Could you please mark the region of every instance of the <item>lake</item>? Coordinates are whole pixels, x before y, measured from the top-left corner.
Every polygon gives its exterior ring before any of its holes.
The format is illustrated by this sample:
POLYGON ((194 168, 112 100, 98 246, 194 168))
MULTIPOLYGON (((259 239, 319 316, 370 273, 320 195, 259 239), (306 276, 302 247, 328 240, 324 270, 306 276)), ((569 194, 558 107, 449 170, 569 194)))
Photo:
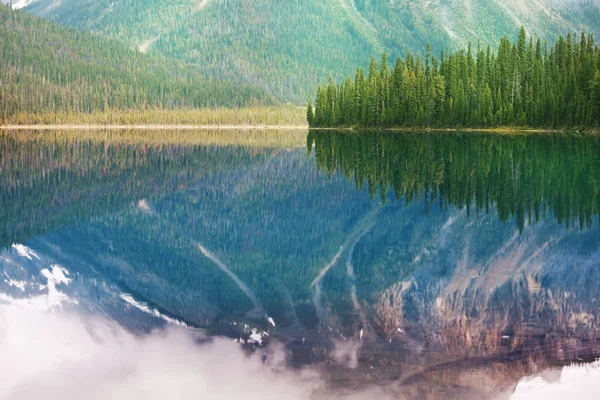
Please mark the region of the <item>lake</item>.
MULTIPOLYGON (((325 398, 355 394, 368 398, 494 398, 522 390, 523 378, 575 364, 586 368, 600 357, 600 137, 560 133, 508 134, 445 132, 165 131, 0 132, 0 326, 0 349, 21 366, 21 356, 42 366, 37 349, 45 340, 60 352, 61 366, 86 380, 84 362, 98 365, 91 384, 78 390, 105 388, 107 380, 121 383, 121 371, 135 371, 134 376, 159 376, 168 382, 170 370, 198 368, 194 378, 178 385, 184 395, 200 393, 194 381, 215 371, 228 371, 249 382, 244 393, 251 398, 270 382, 282 381, 268 390, 294 398, 325 398), (182 354, 168 371, 147 372, 148 365, 174 362, 164 354, 182 354), (252 367, 263 377, 243 378, 252 367), (30 333, 44 331, 43 340, 30 333), (228 358, 240 363, 221 365, 228 358)), ((44 383, 54 364, 46 359, 49 367, 14 375, 14 383, 0 392, 18 399, 32 381, 43 390, 74 390, 73 383, 44 383)), ((206 378, 206 387, 219 379, 206 378)))

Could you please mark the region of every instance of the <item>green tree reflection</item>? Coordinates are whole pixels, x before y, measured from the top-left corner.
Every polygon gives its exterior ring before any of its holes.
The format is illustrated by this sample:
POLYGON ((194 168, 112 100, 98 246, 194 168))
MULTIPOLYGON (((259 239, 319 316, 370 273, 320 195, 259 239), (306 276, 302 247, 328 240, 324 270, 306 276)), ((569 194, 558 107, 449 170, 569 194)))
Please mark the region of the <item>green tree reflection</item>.
POLYGON ((590 227, 600 208, 600 138, 588 135, 542 134, 501 135, 482 133, 417 133, 310 131, 307 140, 308 152, 314 151, 318 168, 331 174, 339 170, 349 179, 354 179, 358 189, 367 184, 372 197, 379 191, 383 201, 387 199, 388 187, 393 190, 397 199, 437 201, 444 207, 450 205, 476 212, 483 211, 488 212, 495 207, 502 221, 515 217, 521 231, 527 222, 537 221, 550 211, 559 222, 571 226, 578 224, 581 228, 590 227))

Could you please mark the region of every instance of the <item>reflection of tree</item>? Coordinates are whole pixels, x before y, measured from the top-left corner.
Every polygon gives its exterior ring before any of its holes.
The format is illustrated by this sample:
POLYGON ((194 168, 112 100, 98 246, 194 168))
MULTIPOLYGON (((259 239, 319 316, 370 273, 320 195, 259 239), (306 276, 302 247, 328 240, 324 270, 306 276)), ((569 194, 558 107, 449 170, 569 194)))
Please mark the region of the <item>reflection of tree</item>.
POLYGON ((389 186, 393 189, 397 198, 405 198, 409 201, 423 199, 428 202, 438 199, 443 206, 450 205, 465 207, 470 212, 473 205, 479 210, 488 210, 495 205, 502 221, 515 216, 519 227, 523 229, 526 220, 538 220, 549 209, 561 223, 569 225, 578 219, 580 227, 590 226, 600 207, 600 141, 597 137, 569 135, 503 135, 448 133, 420 133, 416 134, 376 132, 360 133, 310 131, 307 142, 310 153, 314 146, 318 168, 332 174, 337 170, 342 171, 349 180, 352 175, 358 188, 367 183, 372 197, 378 189, 384 200, 389 186))
POLYGON ((223 172, 261 161, 269 154, 269 150, 250 150, 239 147, 223 148, 206 146, 133 143, 91 139, 75 140, 58 137, 53 140, 39 137, 24 141, 8 136, 1 136, 0 144, 0 248, 64 226, 112 211, 117 211, 125 206, 146 196, 160 195, 166 191, 180 189, 193 180, 217 171, 223 172))

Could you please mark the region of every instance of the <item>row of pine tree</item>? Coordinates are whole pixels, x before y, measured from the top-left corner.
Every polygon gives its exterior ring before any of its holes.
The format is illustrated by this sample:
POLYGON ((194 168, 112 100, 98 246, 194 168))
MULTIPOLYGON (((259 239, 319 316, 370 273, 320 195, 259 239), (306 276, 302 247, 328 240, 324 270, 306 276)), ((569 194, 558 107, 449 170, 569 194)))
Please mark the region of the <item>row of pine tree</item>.
POLYGON ((526 30, 522 27, 517 42, 512 42, 507 38, 502 39, 496 52, 469 44, 468 49, 452 53, 442 52, 440 60, 431 55, 428 45, 425 58, 407 54, 405 59, 399 58, 393 68, 389 68, 387 55, 383 54, 380 66, 372 58, 367 76, 363 68, 358 68, 354 79, 349 77, 338 86, 330 77, 329 84, 318 87, 315 107, 309 102, 307 112, 308 123, 314 127, 360 126, 369 127, 485 127, 508 126, 591 128, 600 125, 600 51, 592 35, 570 35, 559 38, 553 47, 527 36, 526 30))

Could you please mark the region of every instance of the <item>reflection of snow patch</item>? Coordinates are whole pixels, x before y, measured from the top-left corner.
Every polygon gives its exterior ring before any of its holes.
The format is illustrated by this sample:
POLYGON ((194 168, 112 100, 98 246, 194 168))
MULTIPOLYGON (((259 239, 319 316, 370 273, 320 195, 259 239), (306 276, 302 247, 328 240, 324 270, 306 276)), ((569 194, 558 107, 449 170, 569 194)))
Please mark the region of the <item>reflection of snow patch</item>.
POLYGON ((252 290, 248 287, 220 260, 200 243, 196 242, 197 248, 201 251, 204 256, 208 258, 233 280, 244 294, 252 301, 256 310, 264 310, 262 305, 252 290))
POLYGON ((19 244, 14 244, 13 243, 12 248, 17 251, 18 255, 22 257, 28 258, 29 260, 33 260, 32 256, 39 260, 40 258, 33 250, 26 246, 19 244))
POLYGON ((138 201, 138 208, 144 212, 150 214, 154 215, 155 213, 154 211, 149 204, 146 199, 142 199, 138 201))
MULTIPOLYGON (((17 0, 12 3, 12 8, 15 9, 20 9, 24 8, 28 6, 35 1, 33 0, 17 0)), ((10 1, 7 2, 10 4, 10 1)))
POLYGON ((48 279, 48 286, 52 285, 55 289, 55 284, 61 284, 70 285, 71 279, 66 277, 70 274, 66 269, 58 265, 51 265, 52 271, 45 269, 41 271, 41 274, 48 279))
POLYGON ((156 37, 155 38, 149 39, 144 41, 139 44, 138 49, 140 53, 146 53, 151 46, 160 38, 156 37))
POLYGON ((171 318, 161 313, 156 309, 152 308, 145 303, 136 301, 131 295, 127 294, 121 294, 120 298, 132 306, 145 313, 152 315, 157 318, 159 318, 169 323, 180 326, 187 327, 185 323, 176 319, 171 318))
POLYGON ((259 344, 259 345, 262 344, 262 335, 260 334, 255 330, 250 334, 249 338, 249 342, 253 342, 259 344))
POLYGON ((438 248, 445 248, 448 244, 448 238, 452 232, 451 229, 454 223, 456 222, 457 218, 456 216, 451 216, 444 224, 440 230, 440 231, 438 239, 438 248))
POLYGON ((6 283, 11 287, 15 287, 20 289, 20 290, 24 292, 25 291, 25 287, 28 283, 24 281, 18 281, 12 280, 8 274, 4 270, 4 276, 7 278, 3 280, 6 283))
POLYGON ((197 5, 194 10, 195 11, 199 11, 201 10, 207 5, 209 0, 201 0, 197 5))
POLYGON ((68 285, 72 280, 66 277, 69 274, 67 270, 58 265, 52 265, 51 270, 45 269, 40 272, 47 280, 46 286, 40 285, 40 290, 47 290, 47 294, 28 298, 15 299, 5 294, 0 293, 0 302, 15 305, 28 310, 51 310, 62 307, 64 303, 75 304, 79 303, 75 300, 69 299, 67 295, 59 291, 56 286, 61 284, 68 285))
POLYGON ((247 343, 256 344, 260 346, 263 344, 264 337, 270 335, 266 332, 258 332, 258 330, 257 329, 253 329, 251 334, 249 336, 247 343))

